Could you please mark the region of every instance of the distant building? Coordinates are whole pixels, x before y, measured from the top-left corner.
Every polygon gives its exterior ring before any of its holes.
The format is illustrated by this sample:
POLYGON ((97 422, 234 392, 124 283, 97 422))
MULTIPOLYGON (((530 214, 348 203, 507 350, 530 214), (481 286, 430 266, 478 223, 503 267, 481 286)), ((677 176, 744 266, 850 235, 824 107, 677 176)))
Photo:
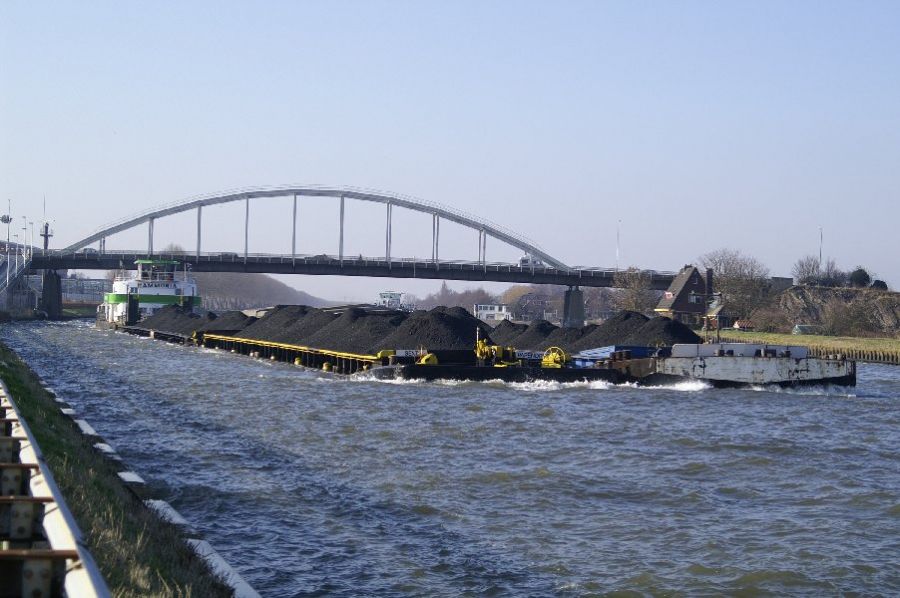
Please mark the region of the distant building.
POLYGON ((404 299, 405 293, 394 291, 384 291, 379 293, 379 297, 375 304, 375 305, 392 309, 408 311, 414 310, 415 306, 407 303, 404 299))
POLYGON ((689 325, 699 324, 708 310, 708 300, 712 298, 712 285, 713 279, 711 270, 707 270, 706 276, 702 275, 697 267, 687 264, 678 274, 664 294, 654 311, 658 314, 689 325))
MULTIPOLYGON (((715 294, 712 298, 705 316, 704 328, 708 330, 714 330, 732 327, 737 328, 736 324, 739 321, 735 315, 727 309, 727 305, 723 302, 720 294, 715 294)), ((740 320, 744 322, 750 322, 747 320, 740 320)))
POLYGON ((507 304, 475 304, 473 312, 476 318, 486 322, 492 322, 512 319, 512 314, 507 304))
POLYGON ((515 305, 512 310, 513 314, 513 319, 523 321, 529 321, 541 319, 550 320, 558 319, 558 313, 553 304, 553 297, 549 294, 529 292, 518 298, 515 305))

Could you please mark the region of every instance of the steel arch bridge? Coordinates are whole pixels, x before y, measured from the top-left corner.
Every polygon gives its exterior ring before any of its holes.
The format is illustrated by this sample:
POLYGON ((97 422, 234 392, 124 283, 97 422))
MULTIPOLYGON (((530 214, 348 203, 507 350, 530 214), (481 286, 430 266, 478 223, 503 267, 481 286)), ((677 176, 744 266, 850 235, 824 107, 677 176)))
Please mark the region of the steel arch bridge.
MULTIPOLYGON (((34 255, 31 267, 35 269, 103 269, 132 268, 135 260, 156 257, 175 258, 198 272, 229 272, 355 276, 503 282, 602 287, 614 287, 617 270, 610 268, 568 266, 522 235, 484 219, 435 203, 396 194, 346 187, 311 186, 307 185, 244 189, 192 198, 151 209, 103 226, 88 236, 62 249, 34 255), (338 255, 300 255, 296 253, 297 242, 298 197, 330 197, 339 203, 338 255), (249 253, 249 221, 251 200, 293 197, 291 253, 282 255, 249 253), (377 203, 385 206, 385 253, 378 257, 347 256, 344 252, 344 219, 347 200, 377 203), (202 252, 204 207, 244 201, 244 239, 243 254, 202 252), (432 215, 432 259, 392 257, 392 215, 395 207, 432 215), (196 250, 176 253, 154 251, 154 224, 159 218, 196 210, 196 250), (478 232, 477 261, 440 260, 440 226, 444 219, 478 232), (107 237, 145 225, 148 233, 146 250, 107 251, 105 247, 107 237), (529 258, 518 263, 488 262, 486 257, 488 236, 522 252, 529 258), (88 246, 99 244, 99 250, 88 246)), ((665 290, 674 278, 674 273, 645 270, 645 274, 652 288, 665 290)))
POLYGON ((510 230, 491 222, 446 206, 396 194, 351 188, 308 186, 289 186, 247 189, 227 193, 194 198, 150 210, 104 226, 90 235, 64 248, 60 252, 73 252, 98 242, 104 247, 106 237, 144 224, 148 224, 148 254, 153 254, 153 226, 156 219, 192 210, 197 212, 197 256, 201 254, 202 224, 202 211, 204 207, 235 202, 245 202, 245 237, 244 256, 248 256, 248 242, 250 201, 256 199, 282 197, 293 197, 292 256, 296 254, 297 197, 331 197, 340 202, 339 258, 343 259, 345 201, 349 199, 384 204, 386 208, 385 231, 385 258, 390 262, 392 239, 392 213, 394 206, 432 215, 432 259, 439 260, 440 223, 443 218, 478 232, 478 255, 480 263, 485 261, 487 238, 493 237, 556 269, 565 271, 570 269, 566 264, 547 253, 530 240, 510 230))

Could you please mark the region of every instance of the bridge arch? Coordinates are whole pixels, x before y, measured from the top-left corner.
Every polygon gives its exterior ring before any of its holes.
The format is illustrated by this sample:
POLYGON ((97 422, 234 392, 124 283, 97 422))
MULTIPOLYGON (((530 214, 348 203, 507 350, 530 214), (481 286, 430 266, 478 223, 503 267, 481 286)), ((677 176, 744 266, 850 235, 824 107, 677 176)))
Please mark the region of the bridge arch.
POLYGON ((394 206, 433 215, 433 226, 434 258, 438 257, 440 219, 448 220, 479 232, 479 259, 483 261, 487 237, 491 237, 542 261, 546 265, 564 271, 570 270, 569 266, 547 253, 528 238, 489 221, 437 203, 391 193, 346 187, 300 186, 283 186, 246 189, 188 199, 148 210, 106 225, 84 238, 64 248, 60 252, 74 252, 98 241, 102 242, 111 235, 145 224, 149 225, 150 244, 152 249, 153 224, 155 220, 167 216, 196 209, 198 213, 198 248, 199 252, 202 207, 245 200, 248 212, 250 199, 294 196, 295 200, 294 222, 296 232, 296 197, 331 197, 341 201, 341 233, 340 246, 343 253, 343 204, 346 199, 386 204, 386 257, 390 259, 391 237, 391 214, 394 206))

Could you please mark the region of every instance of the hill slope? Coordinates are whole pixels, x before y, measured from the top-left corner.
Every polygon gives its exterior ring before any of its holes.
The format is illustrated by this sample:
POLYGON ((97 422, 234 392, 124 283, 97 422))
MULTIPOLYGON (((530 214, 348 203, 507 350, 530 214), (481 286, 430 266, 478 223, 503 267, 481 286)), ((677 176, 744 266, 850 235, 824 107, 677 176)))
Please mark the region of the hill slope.
POLYGON ((794 286, 783 292, 777 299, 777 305, 788 317, 791 322, 798 323, 826 325, 835 324, 830 320, 863 320, 860 327, 865 331, 886 334, 894 334, 900 331, 900 293, 871 289, 794 286))
POLYGON ((203 298, 204 309, 213 310, 231 310, 285 304, 307 305, 317 307, 325 306, 333 303, 293 288, 265 274, 231 273, 194 273, 199 293, 203 298))

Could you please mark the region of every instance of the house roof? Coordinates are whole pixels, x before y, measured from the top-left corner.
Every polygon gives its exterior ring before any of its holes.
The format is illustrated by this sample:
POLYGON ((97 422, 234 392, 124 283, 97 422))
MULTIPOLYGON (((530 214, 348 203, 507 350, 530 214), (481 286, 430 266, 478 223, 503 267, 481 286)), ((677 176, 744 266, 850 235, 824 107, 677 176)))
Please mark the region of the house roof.
POLYGON ((655 309, 658 310, 670 310, 677 299, 682 292, 694 273, 700 271, 694 266, 686 266, 676 276, 663 296, 655 309))

